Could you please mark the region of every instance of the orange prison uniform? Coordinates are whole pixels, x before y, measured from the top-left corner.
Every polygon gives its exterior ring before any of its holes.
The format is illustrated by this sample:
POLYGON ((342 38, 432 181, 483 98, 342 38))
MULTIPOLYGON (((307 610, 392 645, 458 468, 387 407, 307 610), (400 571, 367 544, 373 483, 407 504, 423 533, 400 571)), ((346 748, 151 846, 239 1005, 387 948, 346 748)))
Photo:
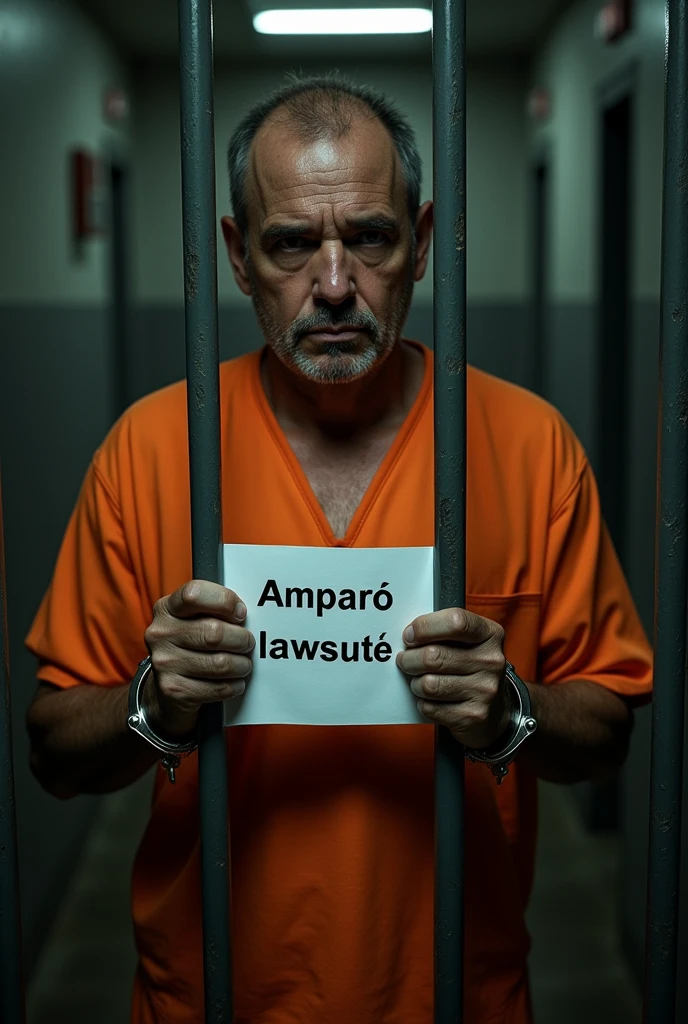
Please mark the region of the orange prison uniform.
MULTIPOLYGON (((236 1021, 240 1024, 431 1024, 433 1000, 433 726, 320 727, 268 726, 229 729, 236 1021)), ((471 369, 468 377, 467 607, 498 622, 506 629, 506 654, 523 678, 551 685, 582 677, 636 699, 650 688, 650 653, 600 514, 595 482, 579 443, 557 412, 527 391, 471 369)), ((145 655, 144 636, 156 601, 192 577, 185 386, 179 383, 138 401, 119 421, 95 456, 67 531, 52 582, 26 642, 40 660, 39 678, 60 687, 124 684, 145 655)), ((434 537, 432 355, 421 345, 426 366, 422 388, 342 540, 336 539, 264 396, 258 352, 221 365, 224 540, 233 543, 371 547, 431 545, 434 537)), ((466 1024, 526 1024, 530 1019, 524 910, 531 886, 536 828, 536 780, 517 764, 499 788, 486 767, 467 765, 466 834, 466 1024)), ((135 1024, 198 1024, 202 1019, 202 963, 196 757, 185 759, 172 786, 159 769, 150 821, 133 869, 133 911, 140 960, 131 1016, 135 1024)))

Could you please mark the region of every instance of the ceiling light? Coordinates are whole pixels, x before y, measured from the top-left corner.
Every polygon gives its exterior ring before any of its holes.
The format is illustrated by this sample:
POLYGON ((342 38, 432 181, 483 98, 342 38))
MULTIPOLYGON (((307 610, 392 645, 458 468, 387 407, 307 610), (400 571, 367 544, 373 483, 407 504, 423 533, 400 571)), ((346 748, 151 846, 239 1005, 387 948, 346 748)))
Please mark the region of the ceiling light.
POLYGON ((432 13, 429 9, 421 7, 381 8, 340 8, 264 10, 254 16, 253 25, 257 32, 265 34, 309 35, 314 34, 338 35, 343 34, 404 34, 429 32, 432 27, 432 13))

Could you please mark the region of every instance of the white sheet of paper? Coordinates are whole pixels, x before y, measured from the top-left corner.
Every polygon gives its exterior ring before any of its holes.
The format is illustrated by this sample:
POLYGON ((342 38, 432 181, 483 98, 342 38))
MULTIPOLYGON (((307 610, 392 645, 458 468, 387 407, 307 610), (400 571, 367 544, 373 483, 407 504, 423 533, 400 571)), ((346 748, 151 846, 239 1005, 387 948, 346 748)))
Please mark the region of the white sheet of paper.
POLYGON ((408 680, 395 664, 396 653, 403 648, 402 631, 417 616, 433 609, 433 548, 343 548, 247 545, 224 545, 225 584, 239 595, 248 608, 246 625, 256 637, 252 672, 244 695, 225 702, 224 725, 277 724, 346 725, 428 723, 418 711, 408 680))

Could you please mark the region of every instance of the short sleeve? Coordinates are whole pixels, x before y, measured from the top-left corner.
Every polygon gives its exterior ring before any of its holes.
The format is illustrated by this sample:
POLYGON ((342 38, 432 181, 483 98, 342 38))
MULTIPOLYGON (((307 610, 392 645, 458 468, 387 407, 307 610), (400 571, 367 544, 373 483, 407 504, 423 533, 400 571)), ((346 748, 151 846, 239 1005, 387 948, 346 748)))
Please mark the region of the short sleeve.
POLYGON ((575 477, 553 511, 550 520, 545 564, 544 599, 539 652, 539 681, 552 683, 585 678, 640 703, 647 699, 652 687, 652 654, 601 513, 596 481, 587 460, 583 456, 575 477))
POLYGON ((148 624, 143 613, 140 593, 126 546, 117 496, 99 469, 97 454, 89 469, 63 539, 50 587, 43 600, 26 640, 26 646, 39 660, 38 679, 65 688, 80 684, 119 685, 131 679, 138 662, 146 654, 144 634, 148 624))

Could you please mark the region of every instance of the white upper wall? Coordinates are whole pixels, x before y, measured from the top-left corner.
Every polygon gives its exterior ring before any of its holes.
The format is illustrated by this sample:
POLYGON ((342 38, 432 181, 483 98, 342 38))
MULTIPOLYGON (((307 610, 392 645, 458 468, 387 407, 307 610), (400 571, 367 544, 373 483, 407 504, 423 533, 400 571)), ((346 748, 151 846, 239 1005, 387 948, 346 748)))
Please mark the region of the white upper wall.
MULTIPOLYGON (((492 62, 469 65, 467 107, 468 162, 467 173, 468 215, 467 223, 468 295, 474 301, 523 301, 527 287, 526 203, 528 134, 524 111, 527 77, 520 69, 492 62)), ((140 303, 180 303, 183 299, 183 279, 179 153, 179 116, 177 74, 174 68, 149 68, 138 75, 134 93, 133 141, 135 155, 134 178, 135 268, 136 296, 140 303)), ((282 83, 283 71, 243 68, 232 72, 218 68, 215 81, 217 217, 230 212, 225 155, 229 135, 250 106, 282 83)), ((424 165, 423 197, 428 198, 432 190, 432 84, 429 68, 389 66, 361 70, 342 66, 343 73, 382 89, 409 116, 415 130, 424 165)), ((219 248, 219 301, 229 304, 247 302, 232 279, 223 247, 219 248)), ((430 301, 432 294, 431 270, 416 288, 416 298, 430 301)))
POLYGON ((553 111, 550 122, 532 132, 532 147, 548 146, 551 156, 551 298, 555 301, 595 301, 597 282, 600 112, 598 94, 628 72, 636 74, 633 151, 633 293, 637 299, 656 298, 659 292, 661 217, 665 0, 638 0, 634 5, 635 24, 632 32, 615 44, 605 45, 594 38, 593 25, 600 6, 599 0, 581 0, 560 19, 533 65, 532 84, 550 89, 553 111))
POLYGON ((0 167, 0 238, 0 302, 91 305, 106 302, 109 287, 107 242, 102 239, 90 241, 77 253, 72 245, 72 199, 68 152, 76 146, 103 153, 124 136, 106 125, 102 113, 104 90, 125 85, 126 73, 113 50, 96 29, 66 0, 0 0, 0 136, 4 142, 0 167))

